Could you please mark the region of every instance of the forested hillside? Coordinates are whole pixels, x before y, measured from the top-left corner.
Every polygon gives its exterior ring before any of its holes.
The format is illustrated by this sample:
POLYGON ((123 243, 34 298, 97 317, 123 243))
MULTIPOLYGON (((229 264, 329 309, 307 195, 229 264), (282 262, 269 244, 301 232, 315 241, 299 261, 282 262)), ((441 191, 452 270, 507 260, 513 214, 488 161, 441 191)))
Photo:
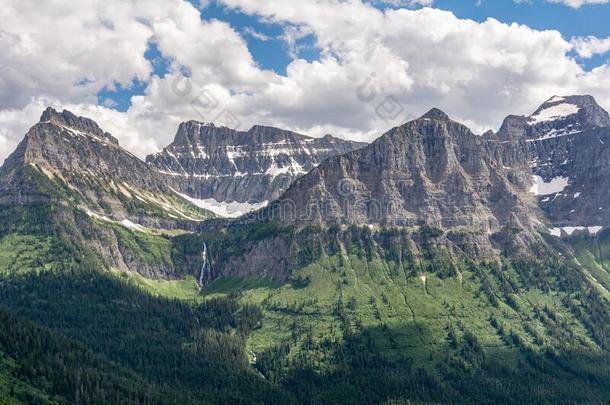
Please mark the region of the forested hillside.
MULTIPOLYGON (((9 397, 29 403, 28 395, 62 403, 105 403, 110 398, 122 398, 126 403, 275 402, 374 403, 408 399, 414 402, 483 402, 512 403, 600 402, 609 396, 610 376, 608 349, 608 301, 589 283, 572 260, 563 258, 548 248, 538 256, 520 259, 506 255, 500 263, 452 256, 443 240, 450 236, 437 229, 371 231, 368 227, 292 230, 271 224, 242 226, 241 231, 200 233, 169 237, 126 231, 125 237, 138 242, 142 252, 154 251, 161 238, 168 243, 168 260, 178 270, 200 253, 197 247, 206 240, 214 261, 247 254, 252 245, 277 238, 298 243, 298 258, 291 273, 266 277, 218 278, 201 291, 194 281, 150 281, 135 275, 110 271, 96 253, 70 243, 70 236, 42 217, 50 207, 40 207, 36 210, 15 210, 5 215, 2 242, 16 248, 2 254, 1 304, 16 315, 3 316, 21 332, 2 334, 3 382, 9 397), (60 375, 51 371, 60 365, 65 371, 60 375)), ((113 225, 92 223, 92 227, 113 225)))

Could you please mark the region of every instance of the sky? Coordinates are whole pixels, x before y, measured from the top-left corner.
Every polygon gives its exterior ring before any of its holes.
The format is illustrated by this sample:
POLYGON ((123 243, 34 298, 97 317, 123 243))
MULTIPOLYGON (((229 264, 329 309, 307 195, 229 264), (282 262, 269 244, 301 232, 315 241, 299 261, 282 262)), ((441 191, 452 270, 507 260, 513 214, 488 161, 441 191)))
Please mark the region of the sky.
POLYGON ((64 0, 5 0, 0 11, 0 162, 10 154, 47 105, 93 118, 126 148, 141 158, 170 144, 180 121, 195 120, 246 130, 256 124, 276 126, 314 136, 330 133, 343 138, 369 141, 437 106, 478 133, 497 128, 508 114, 528 115, 552 95, 593 94, 604 108, 610 107, 610 0, 268 0, 86 0, 75 2, 64 0))

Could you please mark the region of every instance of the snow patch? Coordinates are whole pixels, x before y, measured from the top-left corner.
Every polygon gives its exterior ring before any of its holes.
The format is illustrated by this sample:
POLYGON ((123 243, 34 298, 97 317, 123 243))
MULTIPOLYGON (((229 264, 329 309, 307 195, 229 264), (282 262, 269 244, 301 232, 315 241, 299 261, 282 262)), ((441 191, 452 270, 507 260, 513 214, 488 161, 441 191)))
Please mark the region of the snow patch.
POLYGON ((537 114, 529 118, 529 121, 535 124, 543 122, 552 121, 558 119, 564 118, 579 113, 580 107, 576 105, 567 103, 562 103, 547 108, 541 111, 537 114))
POLYGON ((295 159, 291 157, 290 160, 291 161, 289 165, 281 167, 278 167, 275 161, 273 161, 271 166, 266 170, 265 175, 268 175, 274 178, 280 175, 286 174, 293 175, 301 175, 306 173, 306 171, 295 159))
POLYGON ((128 229, 137 231, 144 232, 146 231, 146 228, 138 224, 133 223, 133 222, 128 219, 124 219, 119 223, 123 226, 128 229))
POLYGON ((274 177, 274 178, 280 175, 290 173, 290 168, 291 167, 287 166, 280 168, 279 168, 275 163, 266 170, 265 174, 274 177))
POLYGON ((533 174, 532 178, 534 185, 530 188, 530 192, 536 195, 540 195, 544 196, 558 193, 564 190, 569 184, 569 178, 560 176, 554 178, 549 181, 551 182, 545 182, 542 177, 533 174))
POLYGON ((603 228, 602 226, 591 226, 587 227, 583 226, 567 226, 569 227, 564 227, 558 228, 560 227, 552 228, 550 230, 550 234, 557 237, 561 236, 563 232, 570 236, 577 231, 587 231, 591 235, 595 235, 599 233, 603 228))
POLYGON ((146 232, 148 230, 144 226, 134 223, 128 219, 124 219, 121 221, 116 221, 103 215, 95 213, 91 211, 86 211, 86 213, 89 217, 113 224, 117 224, 122 226, 130 230, 142 232, 146 232))
POLYGON ((526 140, 526 142, 534 142, 551 139, 561 137, 577 134, 582 132, 582 130, 572 125, 567 126, 567 127, 559 129, 554 129, 542 135, 537 138, 531 139, 526 140))
POLYGON ((174 190, 178 195, 195 205, 199 207, 212 212, 220 217, 229 218, 236 218, 244 215, 250 212, 266 207, 269 202, 265 201, 258 203, 242 203, 234 201, 232 202, 221 202, 213 198, 205 199, 197 199, 178 192, 174 190))

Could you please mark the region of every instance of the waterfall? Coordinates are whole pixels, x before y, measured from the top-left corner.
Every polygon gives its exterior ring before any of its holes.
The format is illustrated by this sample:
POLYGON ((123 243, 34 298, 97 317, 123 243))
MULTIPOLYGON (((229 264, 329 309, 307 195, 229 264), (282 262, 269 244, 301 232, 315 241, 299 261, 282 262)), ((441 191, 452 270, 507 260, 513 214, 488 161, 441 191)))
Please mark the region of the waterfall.
POLYGON ((200 272, 199 280, 198 281, 200 288, 203 288, 207 273, 209 273, 211 269, 211 266, 209 262, 208 257, 207 245, 204 241, 203 247, 202 256, 203 263, 200 272))

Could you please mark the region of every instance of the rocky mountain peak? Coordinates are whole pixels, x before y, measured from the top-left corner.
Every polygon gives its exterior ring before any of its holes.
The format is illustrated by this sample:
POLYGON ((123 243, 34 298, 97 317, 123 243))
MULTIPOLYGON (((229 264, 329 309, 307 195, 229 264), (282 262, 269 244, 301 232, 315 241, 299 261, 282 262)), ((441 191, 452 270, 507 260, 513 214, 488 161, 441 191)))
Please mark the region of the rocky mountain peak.
POLYGON ((442 111, 435 109, 422 117, 387 132, 370 145, 358 150, 329 159, 294 183, 283 196, 265 212, 287 223, 300 225, 325 224, 414 227, 427 225, 442 228, 462 228, 474 230, 484 236, 500 232, 508 225, 531 230, 538 226, 537 211, 532 197, 527 191, 531 187, 526 158, 518 160, 509 149, 512 145, 476 135, 465 126, 448 118, 442 111), (292 215, 284 215, 287 209, 292 215))
POLYGON ((80 117, 65 109, 61 113, 49 106, 42 114, 40 118, 39 124, 53 124, 69 131, 74 135, 86 135, 117 145, 119 144, 118 140, 108 133, 103 131, 96 122, 91 119, 84 117, 80 117))
POLYGON ((450 118, 446 113, 441 110, 437 108, 432 108, 432 109, 422 116, 420 119, 428 119, 433 120, 448 121, 451 119, 450 118))
POLYGON ((117 140, 103 130, 91 119, 77 116, 69 111, 58 112, 52 108, 48 108, 42 113, 40 121, 30 129, 16 149, 0 169, 0 204, 36 204, 67 198, 90 216, 106 221, 119 221, 128 220, 126 224, 147 223, 155 227, 165 224, 169 227, 174 226, 177 221, 192 221, 209 215, 174 193, 156 171, 152 170, 141 160, 120 146, 117 140), (53 181, 52 186, 41 186, 41 175, 53 181))
POLYGON ((531 124, 535 125, 541 122, 554 121, 565 121, 577 117, 582 127, 603 127, 610 126, 610 116, 596 101, 594 97, 587 95, 582 96, 578 95, 564 97, 560 96, 554 96, 541 105, 528 119, 531 124))
POLYGON ((572 96, 554 96, 546 101, 529 116, 510 116, 506 118, 498 133, 499 138, 510 139, 519 139, 524 138, 531 141, 536 141, 574 134, 597 128, 610 126, 610 115, 596 101, 591 95, 574 95, 572 96))
MULTIPOLYGON (((560 236, 562 228, 568 235, 577 230, 593 233, 610 224, 610 213, 607 209, 609 164, 607 159, 610 148, 610 119, 608 114, 596 101, 592 96, 554 96, 541 105, 531 116, 521 118, 521 133, 525 133, 534 186, 530 191, 538 197, 540 206, 555 227, 552 232, 560 236)), ((518 118, 512 122, 518 122, 518 118)))
POLYGON ((228 130, 227 128, 217 127, 212 123, 205 123, 192 120, 180 123, 174 139, 173 145, 187 146, 195 145, 201 142, 203 137, 207 134, 213 134, 223 129, 228 130))
POLYGON ((255 209, 279 197, 295 179, 308 172, 327 158, 348 152, 364 145, 356 142, 346 141, 330 136, 315 138, 282 129, 260 125, 253 126, 249 131, 239 131, 222 127, 190 121, 180 125, 173 143, 159 153, 148 156, 146 160, 149 166, 167 178, 168 183, 176 190, 200 201, 204 204, 212 204, 219 214, 229 216, 255 209))

